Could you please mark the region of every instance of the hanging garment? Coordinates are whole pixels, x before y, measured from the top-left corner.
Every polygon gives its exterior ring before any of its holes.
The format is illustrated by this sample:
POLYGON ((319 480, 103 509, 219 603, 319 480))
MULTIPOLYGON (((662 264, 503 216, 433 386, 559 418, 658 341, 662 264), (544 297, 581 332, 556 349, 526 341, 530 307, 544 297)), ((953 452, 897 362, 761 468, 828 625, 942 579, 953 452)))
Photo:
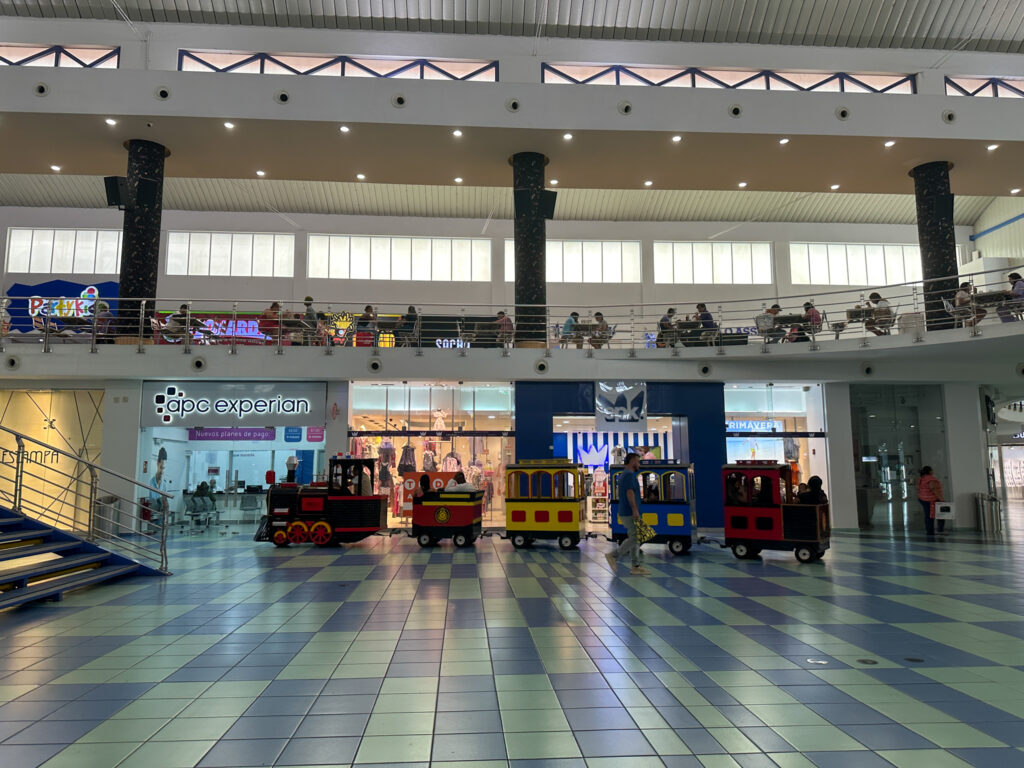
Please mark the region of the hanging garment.
POLYGON ((391 467, 395 466, 396 451, 392 442, 389 438, 384 438, 381 443, 379 450, 379 459, 381 464, 391 467))
POLYGON ((434 453, 429 450, 424 451, 423 464, 423 472, 433 472, 437 471, 437 467, 434 453))
POLYGON ((377 458, 377 445, 373 443, 370 439, 366 439, 363 444, 362 451, 362 458, 377 458))
POLYGON ((446 428, 446 424, 445 419, 448 414, 447 410, 439 409, 435 409, 433 412, 434 417, 433 430, 438 431, 444 431, 446 428))
POLYGON ((386 489, 390 489, 394 487, 394 481, 389 468, 388 465, 381 462, 379 470, 379 474, 378 485, 382 492, 386 489))
POLYGON ((456 472, 462 470, 462 464, 461 457, 453 451, 451 451, 443 458, 441 471, 446 472, 456 472))
POLYGON ((400 475, 407 473, 415 472, 416 464, 415 448, 411 445, 405 445, 402 450, 401 456, 398 462, 397 470, 400 475))
POLYGON ((475 465, 471 465, 467 471, 467 481, 477 487, 478 489, 482 487, 483 476, 483 472, 481 468, 475 465))

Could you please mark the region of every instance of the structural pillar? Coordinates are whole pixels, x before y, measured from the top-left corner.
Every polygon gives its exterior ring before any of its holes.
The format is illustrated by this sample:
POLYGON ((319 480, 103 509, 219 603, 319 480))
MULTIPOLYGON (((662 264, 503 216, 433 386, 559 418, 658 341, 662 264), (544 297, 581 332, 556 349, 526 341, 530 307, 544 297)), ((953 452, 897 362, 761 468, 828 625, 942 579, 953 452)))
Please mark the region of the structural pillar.
POLYGON ((119 301, 118 312, 121 327, 126 334, 130 328, 136 333, 139 316, 140 299, 148 299, 143 324, 143 335, 150 336, 150 319, 153 315, 159 272, 159 254, 162 208, 162 193, 165 159, 170 153, 163 145, 146 140, 133 139, 125 143, 128 154, 127 181, 127 200, 122 200, 124 211, 119 296, 125 298, 119 301))
POLYGON ((926 321, 928 330, 950 327, 953 321, 944 308, 942 298, 952 300, 958 286, 958 268, 953 213, 953 196, 950 189, 949 172, 953 165, 946 161, 934 161, 917 166, 908 173, 914 180, 918 231, 924 283, 926 321))
POLYGON ((516 339, 517 346, 544 347, 546 343, 546 221, 542 206, 547 158, 541 153, 521 152, 513 155, 510 161, 512 165, 515 207, 514 224, 516 339))

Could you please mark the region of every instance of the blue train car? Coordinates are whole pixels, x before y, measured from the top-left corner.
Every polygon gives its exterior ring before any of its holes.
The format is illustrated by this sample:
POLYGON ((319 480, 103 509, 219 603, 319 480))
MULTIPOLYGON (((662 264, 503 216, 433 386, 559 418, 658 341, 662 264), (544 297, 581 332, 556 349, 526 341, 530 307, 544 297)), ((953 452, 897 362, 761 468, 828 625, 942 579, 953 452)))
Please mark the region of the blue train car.
MULTIPOLYGON (((696 513, 694 487, 694 475, 692 465, 659 460, 640 461, 639 480, 644 497, 641 509, 643 520, 656 532, 652 543, 665 543, 672 554, 683 554, 691 548, 696 524, 696 513)), ((610 467, 611 483, 611 523, 612 539, 618 543, 625 539, 627 533, 618 520, 618 478, 625 469, 620 465, 614 465, 610 467)))

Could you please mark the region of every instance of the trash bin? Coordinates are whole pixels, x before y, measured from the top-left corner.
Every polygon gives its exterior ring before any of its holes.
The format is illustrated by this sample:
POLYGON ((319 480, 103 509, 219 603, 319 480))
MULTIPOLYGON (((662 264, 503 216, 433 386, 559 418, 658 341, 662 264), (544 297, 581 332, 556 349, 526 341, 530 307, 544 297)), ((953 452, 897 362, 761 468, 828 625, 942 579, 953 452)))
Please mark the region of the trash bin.
POLYGON ((997 497, 987 494, 976 494, 975 497, 978 520, 978 528, 982 533, 997 534, 1002 533, 1002 524, 1000 502, 997 497))
POLYGON ((116 496, 109 495, 98 498, 95 509, 92 529, 94 535, 107 537, 121 535, 121 499, 116 496))

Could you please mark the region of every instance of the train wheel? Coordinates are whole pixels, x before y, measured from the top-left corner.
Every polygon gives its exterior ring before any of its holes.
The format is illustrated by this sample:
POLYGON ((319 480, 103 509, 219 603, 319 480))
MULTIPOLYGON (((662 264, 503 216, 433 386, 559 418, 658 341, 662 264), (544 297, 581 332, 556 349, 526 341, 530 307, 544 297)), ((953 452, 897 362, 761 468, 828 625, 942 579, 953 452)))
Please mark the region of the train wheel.
POLYGON ((434 540, 428 533, 423 533, 418 536, 417 540, 419 545, 423 548, 428 548, 434 546, 436 542, 434 540))
POLYGON ((558 542, 559 546, 562 550, 567 550, 571 549, 575 547, 576 543, 574 539, 571 535, 563 535, 558 538, 558 542))
POLYGON ((332 542, 333 536, 333 532, 330 525, 324 521, 318 521, 311 526, 309 533, 310 540, 318 547, 328 547, 332 542))
POLYGON ((290 543, 299 544, 305 543, 309 541, 309 529, 304 521, 294 521, 287 527, 287 535, 290 543))
POLYGON ((808 547, 797 547, 794 551, 797 560, 802 563, 808 563, 813 562, 816 558, 816 552, 808 547))
POLYGON ((463 548, 470 546, 472 543, 472 539, 467 534, 459 532, 453 536, 453 542, 456 547, 463 548))
POLYGON ((739 559, 746 559, 750 557, 750 548, 745 544, 740 543, 732 545, 732 550, 735 557, 739 559))
POLYGON ((284 529, 277 529, 272 536, 272 542, 279 547, 287 547, 289 544, 288 537, 284 529))
POLYGON ((689 551, 692 545, 692 541, 688 538, 674 538, 669 540, 667 547, 673 555, 680 555, 689 551))
POLYGON ((511 537, 511 540, 514 548, 519 549, 525 548, 528 544, 527 538, 522 534, 516 534, 511 537))

